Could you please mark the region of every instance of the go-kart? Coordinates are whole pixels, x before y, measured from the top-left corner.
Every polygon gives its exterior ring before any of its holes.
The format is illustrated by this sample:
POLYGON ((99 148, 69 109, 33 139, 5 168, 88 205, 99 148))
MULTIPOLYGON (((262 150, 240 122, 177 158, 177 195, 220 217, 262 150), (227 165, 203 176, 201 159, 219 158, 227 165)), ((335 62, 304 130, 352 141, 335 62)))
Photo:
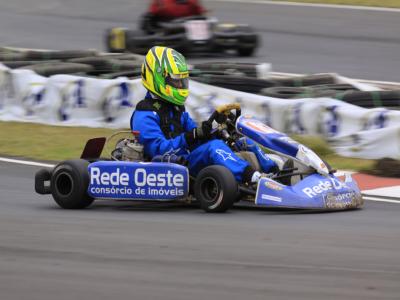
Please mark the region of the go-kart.
POLYGON ((363 199, 355 181, 347 174, 343 181, 334 175, 334 171, 310 149, 255 119, 248 116, 241 116, 240 104, 226 104, 218 107, 207 121, 217 125, 213 132, 214 136, 223 140, 240 156, 245 159, 256 169, 261 170, 254 153, 239 148, 237 141, 245 136, 284 160, 294 162, 290 168, 285 162, 280 170, 272 174, 266 174, 255 184, 238 183, 231 172, 225 167, 218 165, 207 166, 195 177, 190 175, 184 159, 172 153, 154 157, 151 161, 143 156, 143 146, 138 143, 136 131, 130 138, 120 139, 112 151, 110 159, 101 159, 100 155, 106 142, 106 138, 97 138, 89 140, 79 160, 69 160, 59 163, 53 170, 43 169, 37 172, 35 178, 35 191, 40 194, 51 194, 60 207, 70 209, 78 209, 87 207, 96 199, 140 200, 145 201, 174 201, 197 202, 206 212, 224 212, 240 201, 252 201, 256 206, 306 209, 333 210, 355 209, 363 207, 363 199))
POLYGON ((196 16, 192 17, 181 18, 168 22, 158 22, 156 26, 144 25, 140 26, 146 30, 131 30, 119 27, 106 30, 105 37, 106 48, 108 52, 123 52, 127 51, 140 54, 145 54, 149 49, 155 45, 161 45, 173 48, 187 55, 198 53, 221 54, 229 50, 235 50, 239 56, 252 56, 259 43, 259 37, 250 26, 243 24, 230 24, 220 23, 214 18, 210 18, 202 16, 196 16))

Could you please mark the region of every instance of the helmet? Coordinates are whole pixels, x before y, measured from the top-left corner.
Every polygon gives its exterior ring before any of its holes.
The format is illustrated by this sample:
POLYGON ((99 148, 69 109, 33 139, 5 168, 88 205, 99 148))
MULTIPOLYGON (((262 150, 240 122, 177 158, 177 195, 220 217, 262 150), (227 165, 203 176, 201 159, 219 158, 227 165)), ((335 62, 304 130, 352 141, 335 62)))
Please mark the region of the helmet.
POLYGON ((171 48, 156 46, 149 50, 142 65, 142 83, 147 90, 165 100, 176 105, 183 105, 189 94, 188 86, 189 78, 188 66, 183 55, 171 48))

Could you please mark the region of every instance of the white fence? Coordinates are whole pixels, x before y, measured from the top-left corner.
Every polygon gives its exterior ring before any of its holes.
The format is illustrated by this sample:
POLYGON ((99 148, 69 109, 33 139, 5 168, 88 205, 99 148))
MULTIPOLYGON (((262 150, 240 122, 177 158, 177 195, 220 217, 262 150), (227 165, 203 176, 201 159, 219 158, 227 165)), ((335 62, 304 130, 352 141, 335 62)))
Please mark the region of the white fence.
MULTIPOLYGON (((190 81, 190 96, 187 102, 187 109, 196 120, 206 119, 218 103, 240 102, 244 113, 251 114, 278 130, 288 133, 315 135, 321 135, 328 139, 335 150, 345 156, 376 159, 384 157, 400 158, 400 112, 384 109, 366 109, 337 100, 328 98, 285 100, 230 90, 190 81)), ((28 70, 11 70, 0 64, 0 120, 7 121, 33 122, 56 125, 120 128, 128 128, 130 117, 136 103, 144 98, 145 91, 139 80, 130 80, 123 78, 111 80, 65 75, 57 75, 47 78, 28 70)), ((362 85, 349 79, 338 77, 338 81, 354 84, 365 90, 372 89, 367 85, 362 85)))

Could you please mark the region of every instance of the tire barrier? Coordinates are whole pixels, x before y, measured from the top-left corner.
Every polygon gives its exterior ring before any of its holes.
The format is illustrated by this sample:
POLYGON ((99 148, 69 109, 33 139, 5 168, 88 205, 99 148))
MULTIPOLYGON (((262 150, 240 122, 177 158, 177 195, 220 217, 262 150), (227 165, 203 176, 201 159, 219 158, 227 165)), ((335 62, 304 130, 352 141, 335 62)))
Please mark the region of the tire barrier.
POLYGON ((381 107, 394 108, 398 108, 400 105, 400 90, 394 90, 390 91, 374 91, 370 92, 358 91, 354 91, 344 92, 335 98, 361 107, 368 108, 381 107))
MULTIPOLYGON (((269 64, 218 62, 202 63, 195 63, 191 68, 191 78, 199 82, 229 89, 283 99, 318 98, 323 97, 337 99, 365 108, 384 107, 398 107, 400 103, 399 91, 361 91, 354 87, 353 83, 347 84, 345 80, 339 80, 336 74, 318 74, 285 78, 262 79, 268 76, 269 64)), ((6 67, 17 69, 30 69, 43 76, 49 76, 57 74, 73 74, 81 76, 95 77, 107 79, 112 79, 120 77, 137 78, 140 74, 143 56, 131 53, 112 53, 102 54, 93 50, 43 51, 22 51, 5 48, 0 48, 0 60, 6 67)), ((141 39, 134 31, 126 31, 127 39, 132 38, 141 39)), ((152 35, 153 39, 157 40, 157 35, 152 35)), ((173 40, 173 36, 168 37, 173 40)))
POLYGON ((313 74, 315 75, 297 76, 289 78, 284 78, 276 79, 280 86, 293 87, 300 87, 318 85, 335 84, 335 76, 330 74, 313 74))
POLYGON ((384 91, 360 91, 348 84, 326 84, 328 85, 323 85, 304 87, 273 87, 262 89, 260 93, 262 95, 276 98, 287 99, 316 98, 325 97, 337 99, 364 108, 376 108, 380 107, 391 108, 399 108, 400 104, 400 90, 384 91))
POLYGON ((311 91, 313 90, 302 87, 271 87, 267 88, 263 88, 260 92, 260 94, 266 96, 275 98, 288 99, 301 98, 301 94, 302 95, 306 96, 302 98, 307 98, 306 94, 311 96, 311 91))
POLYGON ((369 172, 373 175, 381 176, 386 177, 395 177, 400 178, 400 160, 398 160, 391 158, 384 158, 377 160, 373 169, 369 172))
POLYGON ((253 77, 248 77, 233 75, 217 75, 201 74, 200 76, 194 77, 194 80, 211 85, 239 91, 257 94, 265 87, 274 87, 278 85, 275 81, 271 80, 262 79, 258 79, 253 77))
POLYGON ((141 71, 140 69, 138 70, 128 71, 124 71, 112 73, 107 73, 103 75, 101 75, 101 78, 106 79, 115 79, 119 77, 127 77, 131 79, 135 79, 139 77, 141 77, 141 71))
POLYGON ((44 76, 49 76, 59 74, 74 74, 82 76, 105 78, 115 78, 118 76, 126 76, 137 77, 140 73, 141 65, 143 60, 143 56, 131 53, 127 53, 113 54, 114 53, 102 54, 93 50, 80 50, 58 51, 11 50, 6 48, 0 48, 0 62, 7 67, 14 69, 29 69, 34 71, 38 74, 44 76))
POLYGON ((24 53, 23 53, 5 52, 4 53, 0 53, 0 61, 3 62, 21 61, 24 61, 29 60, 24 53))
POLYGON ((342 92, 347 91, 353 91, 351 90, 357 91, 357 89, 353 86, 349 84, 323 84, 321 85, 314 85, 309 87, 313 89, 314 90, 318 90, 323 91, 327 90, 332 91, 342 92))
POLYGON ((94 68, 89 65, 85 64, 73 63, 67 63, 63 62, 58 64, 50 63, 44 63, 22 67, 24 69, 29 69, 33 71, 39 75, 46 76, 46 77, 59 74, 67 74, 86 73, 90 73, 94 68))
POLYGON ((214 62, 212 63, 199 63, 193 65, 193 71, 200 73, 207 74, 214 74, 218 73, 222 75, 226 74, 227 75, 237 75, 249 77, 261 77, 266 74, 260 74, 259 67, 264 64, 239 63, 214 62))
POLYGON ((35 65, 39 63, 44 63, 48 64, 49 63, 53 64, 61 62, 60 60, 52 60, 36 61, 32 61, 26 60, 28 61, 3 61, 2 63, 6 66, 13 69, 15 68, 19 68, 31 65, 35 65))
POLYGON ((281 86, 261 89, 260 94, 262 95, 276 98, 287 99, 315 98, 326 97, 333 98, 340 97, 342 94, 340 89, 344 89, 346 91, 350 90, 351 91, 356 90, 353 86, 346 84, 329 84, 325 85, 312 86, 304 87, 283 87, 281 86), (338 90, 333 89, 337 88, 338 90))
POLYGON ((29 50, 24 52, 25 57, 29 60, 44 60, 61 59, 59 60, 69 59, 88 56, 94 56, 98 55, 98 52, 94 50, 78 50, 56 51, 37 51, 29 50))

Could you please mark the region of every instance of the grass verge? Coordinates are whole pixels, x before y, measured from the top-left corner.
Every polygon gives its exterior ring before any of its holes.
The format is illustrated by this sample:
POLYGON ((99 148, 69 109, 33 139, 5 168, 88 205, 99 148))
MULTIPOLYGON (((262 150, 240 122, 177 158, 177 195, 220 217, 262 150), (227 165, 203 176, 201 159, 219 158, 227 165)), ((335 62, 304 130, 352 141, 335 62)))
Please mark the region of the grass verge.
POLYGON ((331 4, 347 5, 366 6, 386 7, 393 8, 400 8, 400 1, 398 0, 274 0, 277 1, 286 1, 293 2, 310 3, 331 4))
POLYGON ((0 155, 28 158, 42 160, 58 161, 66 159, 75 158, 79 157, 87 140, 94 137, 107 136, 111 134, 114 130, 106 129, 75 127, 48 126, 39 124, 11 122, 0 122, 0 155))
MULTIPOLYGON (((57 161, 79 157, 87 140, 94 137, 108 136, 115 132, 115 130, 94 128, 74 127, 49 126, 45 125, 28 123, 8 122, 0 122, 0 155, 50 161, 57 161)), ((295 139, 311 148, 325 160, 330 163, 332 167, 338 169, 361 170, 371 170, 375 161, 369 160, 349 158, 342 157, 334 153, 322 139, 314 137, 295 136, 295 139)))

